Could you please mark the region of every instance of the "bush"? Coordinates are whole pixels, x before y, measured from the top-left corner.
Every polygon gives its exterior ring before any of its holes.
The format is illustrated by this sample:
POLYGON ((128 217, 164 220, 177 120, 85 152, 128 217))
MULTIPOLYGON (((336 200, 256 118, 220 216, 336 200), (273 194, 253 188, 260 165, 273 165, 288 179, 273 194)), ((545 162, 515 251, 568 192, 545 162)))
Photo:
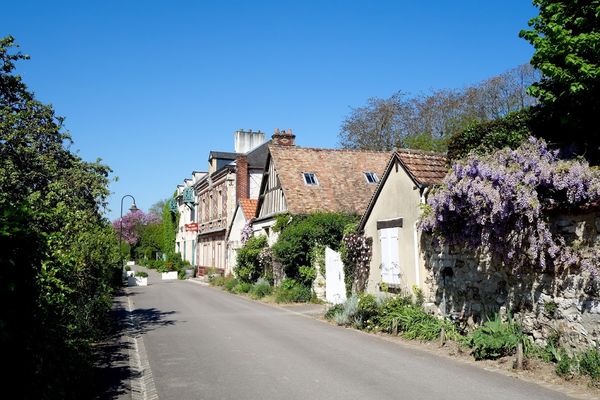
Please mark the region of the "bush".
POLYGON ((471 125, 462 131, 452 136, 449 141, 448 148, 448 161, 454 161, 465 157, 472 151, 482 154, 492 152, 505 147, 516 148, 532 133, 532 115, 530 109, 523 109, 523 110, 511 113, 501 118, 492 121, 478 122, 471 125))
POLYGON ((292 279, 286 278, 281 282, 280 286, 276 287, 274 291, 275 297, 275 301, 278 303, 305 302, 309 302, 312 297, 312 293, 311 289, 292 279))
POLYGON ((358 305, 357 316, 363 321, 367 321, 378 314, 379 310, 379 305, 376 298, 371 294, 360 294, 358 300, 358 305))
POLYGON ((594 382, 600 383, 600 352, 595 349, 590 349, 580 354, 579 367, 580 374, 590 376, 594 382))
MULTIPOLYGON (((344 227, 349 223, 356 220, 356 216, 334 213, 315 213, 306 216, 298 215, 285 218, 285 223, 279 223, 284 217, 279 218, 277 226, 281 231, 277 242, 272 248, 274 256, 282 263, 286 276, 298 280, 302 280, 300 273, 300 266, 313 266, 313 255, 312 248, 317 243, 331 248, 335 250, 339 249, 344 227)), ((307 272, 303 270, 305 278, 310 278, 307 272)), ((309 286, 312 281, 307 283, 309 286)))
POLYGON ((135 277, 148 277, 148 274, 146 272, 142 271, 138 271, 136 272, 135 273, 135 277))
POLYGON ((213 286, 224 286, 226 282, 226 278, 220 275, 209 275, 209 279, 208 277, 209 283, 213 286))
POLYGON ((252 287, 252 283, 246 282, 238 281, 237 285, 231 290, 233 293, 240 294, 248 293, 252 287))
POLYGON ((473 354, 476 359, 494 359, 513 354, 516 349, 518 343, 524 341, 524 336, 519 325, 510 320, 504 323, 497 314, 494 319, 486 321, 483 325, 475 329, 467 340, 468 345, 473 348, 473 354))
POLYGON ((333 320, 335 316, 336 315, 341 313, 344 309, 344 304, 343 303, 334 305, 328 309, 324 316, 325 319, 329 320, 333 320))
POLYGON ((227 291, 232 292, 239 282, 238 279, 237 279, 233 277, 228 277, 225 279, 224 286, 224 287, 227 291))
POLYGON ((267 238, 263 235, 249 238, 238 252, 236 261, 235 274, 238 279, 244 282, 254 282, 265 273, 264 272, 260 263, 260 256, 261 252, 267 245, 267 238))
POLYGON ((250 295, 256 299, 260 299, 266 296, 271 295, 273 291, 272 287, 267 280, 263 278, 259 278, 257 282, 254 284, 250 290, 250 295))

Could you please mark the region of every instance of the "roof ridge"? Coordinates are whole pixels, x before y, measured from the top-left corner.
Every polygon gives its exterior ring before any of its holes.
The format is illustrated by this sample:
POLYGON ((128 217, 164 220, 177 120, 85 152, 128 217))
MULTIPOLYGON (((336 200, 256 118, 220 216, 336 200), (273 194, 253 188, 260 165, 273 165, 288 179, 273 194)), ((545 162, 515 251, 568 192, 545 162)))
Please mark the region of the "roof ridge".
POLYGON ((447 157, 446 153, 433 151, 429 150, 414 149, 406 148, 397 148, 394 152, 409 154, 416 154, 431 155, 440 156, 445 158, 447 157))
POLYGON ((322 148, 312 147, 290 146, 280 145, 276 145, 270 144, 270 146, 292 150, 301 150, 324 151, 346 152, 351 153, 362 153, 385 154, 390 154, 394 152, 394 150, 386 151, 369 150, 359 149, 322 148))

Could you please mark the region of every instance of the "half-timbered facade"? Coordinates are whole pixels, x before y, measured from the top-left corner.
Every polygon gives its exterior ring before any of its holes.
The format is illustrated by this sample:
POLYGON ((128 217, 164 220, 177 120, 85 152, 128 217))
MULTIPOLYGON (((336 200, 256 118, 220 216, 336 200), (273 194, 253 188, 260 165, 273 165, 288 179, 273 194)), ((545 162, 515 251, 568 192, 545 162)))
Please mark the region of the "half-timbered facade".
POLYGON ((377 186, 377 177, 381 176, 391 153, 385 152, 308 148, 295 147, 295 137, 290 130, 283 132, 276 130, 271 143, 259 194, 256 218, 253 224, 254 235, 263 234, 267 235, 270 246, 277 240, 277 234, 272 231, 276 216, 283 213, 298 214, 307 214, 318 211, 362 214, 377 186))

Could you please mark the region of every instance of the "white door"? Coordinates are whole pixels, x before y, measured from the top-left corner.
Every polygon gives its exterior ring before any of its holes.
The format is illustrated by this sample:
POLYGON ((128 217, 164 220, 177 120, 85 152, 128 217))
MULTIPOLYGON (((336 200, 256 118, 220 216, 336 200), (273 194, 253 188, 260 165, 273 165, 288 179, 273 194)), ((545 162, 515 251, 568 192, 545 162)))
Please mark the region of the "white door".
POLYGON ((325 285, 326 293, 326 299, 329 303, 338 304, 345 302, 346 298, 346 289, 345 284, 343 264, 341 260, 340 254, 327 247, 326 248, 325 252, 326 286, 325 285))
POLYGON ((398 240, 399 228, 395 227, 393 228, 386 228, 379 230, 380 243, 381 247, 381 271, 382 281, 389 284, 400 284, 400 267, 399 263, 398 240))

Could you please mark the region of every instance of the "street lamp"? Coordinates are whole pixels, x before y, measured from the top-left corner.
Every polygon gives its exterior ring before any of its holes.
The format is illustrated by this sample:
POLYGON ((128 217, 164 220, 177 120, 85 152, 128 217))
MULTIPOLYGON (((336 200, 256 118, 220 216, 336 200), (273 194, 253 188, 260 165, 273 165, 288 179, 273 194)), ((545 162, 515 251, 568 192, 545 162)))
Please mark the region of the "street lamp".
POLYGON ((133 201, 133 203, 129 210, 133 213, 139 210, 136 205, 136 203, 135 199, 132 195, 126 194, 121 198, 120 209, 120 217, 119 222, 120 220, 119 241, 119 247, 120 259, 121 267, 123 267, 122 243, 122 232, 123 228, 122 226, 123 206, 123 201, 126 197, 130 197, 133 201))

